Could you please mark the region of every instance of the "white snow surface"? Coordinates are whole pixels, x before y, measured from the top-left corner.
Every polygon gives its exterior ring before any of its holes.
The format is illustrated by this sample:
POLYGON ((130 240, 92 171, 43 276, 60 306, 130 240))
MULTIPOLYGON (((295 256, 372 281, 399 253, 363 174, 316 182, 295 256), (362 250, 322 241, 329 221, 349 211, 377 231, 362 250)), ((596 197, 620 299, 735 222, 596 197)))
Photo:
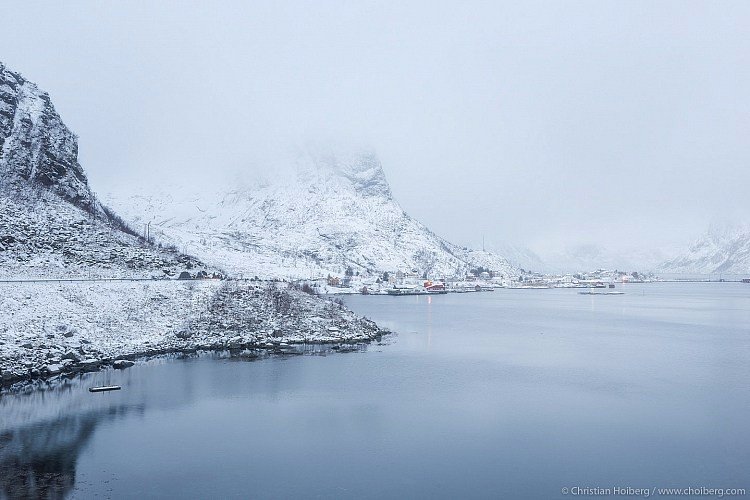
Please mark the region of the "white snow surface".
POLYGON ((290 167, 255 184, 228 188, 213 185, 137 188, 134 195, 104 195, 103 199, 133 226, 139 228, 151 221, 151 232, 159 241, 176 244, 180 250, 236 275, 270 277, 307 278, 329 274, 341 276, 350 265, 354 272, 371 274, 394 271, 425 273, 432 277, 459 276, 480 265, 501 274, 515 275, 519 272, 502 257, 491 253, 466 249, 448 242, 408 215, 393 198, 381 165, 375 154, 367 152, 341 154, 304 152, 298 155, 290 167))

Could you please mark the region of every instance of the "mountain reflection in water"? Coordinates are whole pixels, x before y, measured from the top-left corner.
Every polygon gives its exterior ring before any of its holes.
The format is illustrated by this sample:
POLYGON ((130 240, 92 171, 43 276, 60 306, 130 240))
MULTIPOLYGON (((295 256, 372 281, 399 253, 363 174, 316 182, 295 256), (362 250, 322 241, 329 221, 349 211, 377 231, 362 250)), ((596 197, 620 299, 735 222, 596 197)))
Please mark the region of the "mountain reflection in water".
MULTIPOLYGON (((132 414, 144 414, 146 410, 164 410, 188 404, 196 398, 195 384, 210 384, 212 394, 219 396, 230 387, 221 381, 201 380, 205 373, 191 369, 190 356, 183 365, 172 360, 183 356, 176 355, 154 359, 123 371, 111 370, 87 374, 71 379, 62 379, 36 387, 29 387, 21 392, 0 394, 0 498, 64 498, 74 491, 77 460, 97 428, 104 424, 132 414), (122 385, 123 391, 90 393, 87 388, 102 385, 122 385), (169 365, 168 377, 160 377, 161 370, 169 365)), ((330 346, 295 346, 294 354, 324 355, 331 352, 330 346)), ((242 357, 228 357, 228 353, 204 356, 227 361, 244 361, 242 357)), ((357 346, 354 350, 364 350, 366 346, 357 346)))
POLYGON ((7 498, 62 498, 73 489, 76 475, 76 462, 81 451, 89 440, 98 424, 104 419, 113 419, 132 411, 143 411, 143 406, 114 406, 102 411, 94 411, 72 415, 67 415, 58 419, 48 420, 31 425, 3 431, 0 437, 0 491, 7 498))

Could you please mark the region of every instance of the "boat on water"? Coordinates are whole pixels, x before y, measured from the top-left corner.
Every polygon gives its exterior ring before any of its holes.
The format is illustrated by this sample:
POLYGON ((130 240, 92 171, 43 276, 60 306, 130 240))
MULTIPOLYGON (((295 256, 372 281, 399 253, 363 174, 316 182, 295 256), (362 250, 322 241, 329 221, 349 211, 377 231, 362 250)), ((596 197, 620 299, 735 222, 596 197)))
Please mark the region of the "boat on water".
POLYGON ((109 386, 90 387, 88 390, 93 393, 96 392, 104 392, 121 390, 121 386, 113 385, 109 386))
POLYGON ((602 291, 589 290, 585 291, 581 291, 577 293, 585 295, 623 295, 624 293, 625 292, 617 291, 602 291))

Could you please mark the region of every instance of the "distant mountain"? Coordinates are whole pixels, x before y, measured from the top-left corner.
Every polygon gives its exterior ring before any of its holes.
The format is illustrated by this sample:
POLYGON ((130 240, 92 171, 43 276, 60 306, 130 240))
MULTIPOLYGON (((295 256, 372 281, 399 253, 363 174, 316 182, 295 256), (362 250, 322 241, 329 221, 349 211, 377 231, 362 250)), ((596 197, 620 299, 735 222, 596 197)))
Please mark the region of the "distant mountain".
POLYGON ((664 273, 703 274, 721 273, 732 274, 750 274, 750 225, 713 224, 706 233, 695 241, 683 254, 664 262, 659 266, 658 271, 664 273))
POLYGON ((221 186, 201 186, 191 194, 184 188, 143 192, 134 196, 111 196, 106 200, 138 228, 151 220, 152 234, 166 242, 173 242, 183 249, 207 262, 219 264, 231 271, 249 276, 271 277, 275 276, 298 277, 331 274, 341 275, 349 268, 358 273, 377 273, 399 271, 438 276, 460 275, 480 266, 505 274, 516 274, 516 270, 506 259, 491 253, 472 250, 449 243, 409 216, 394 199, 380 162, 374 152, 338 152, 307 150, 296 153, 281 171, 254 185, 222 190, 221 186))
POLYGON ((101 204, 89 187, 86 175, 78 161, 77 138, 64 124, 55 110, 47 93, 0 63, 0 278, 114 276, 161 276, 175 273, 186 268, 198 268, 201 264, 196 260, 178 253, 150 246, 126 226, 116 215, 101 204))
POLYGON ((542 272, 546 271, 547 266, 540 256, 530 249, 522 246, 508 243, 491 244, 490 246, 493 252, 504 257, 515 267, 528 271, 542 272))
POLYGON ((665 254, 657 249, 650 250, 646 249, 619 249, 615 250, 594 244, 583 244, 567 247, 564 251, 545 256, 543 261, 545 269, 551 272, 561 272, 572 273, 602 269, 626 271, 651 271, 665 258, 665 254))

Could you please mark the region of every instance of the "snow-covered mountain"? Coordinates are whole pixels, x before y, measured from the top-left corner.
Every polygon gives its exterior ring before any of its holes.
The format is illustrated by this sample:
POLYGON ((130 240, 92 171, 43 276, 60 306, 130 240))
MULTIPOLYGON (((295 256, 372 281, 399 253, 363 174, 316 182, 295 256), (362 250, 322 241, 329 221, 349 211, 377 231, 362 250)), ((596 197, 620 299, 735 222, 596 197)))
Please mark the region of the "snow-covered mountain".
POLYGON ((0 63, 0 278, 105 276, 109 277, 158 276, 200 266, 198 261, 183 255, 148 245, 133 232, 113 213, 101 204, 90 188, 85 174, 77 158, 77 138, 64 124, 55 110, 47 93, 0 63))
POLYGON ((750 226, 746 224, 742 225, 724 224, 713 224, 708 231, 691 245, 685 253, 663 263, 658 270, 663 273, 704 274, 718 273, 735 274, 745 274, 750 273, 750 226))
POLYGON ((182 250, 237 274, 265 277, 307 277, 330 273, 340 275, 349 267, 356 273, 375 273, 399 271, 438 276, 460 275, 479 265, 503 274, 516 274, 516 269, 503 258, 491 253, 472 250, 449 243, 409 216, 394 199, 380 162, 373 152, 336 152, 307 149, 297 152, 261 182, 229 189, 204 185, 192 190, 184 188, 145 190, 134 196, 105 196, 106 201, 133 225, 139 227, 150 222, 152 235, 165 242, 174 242, 182 250))

